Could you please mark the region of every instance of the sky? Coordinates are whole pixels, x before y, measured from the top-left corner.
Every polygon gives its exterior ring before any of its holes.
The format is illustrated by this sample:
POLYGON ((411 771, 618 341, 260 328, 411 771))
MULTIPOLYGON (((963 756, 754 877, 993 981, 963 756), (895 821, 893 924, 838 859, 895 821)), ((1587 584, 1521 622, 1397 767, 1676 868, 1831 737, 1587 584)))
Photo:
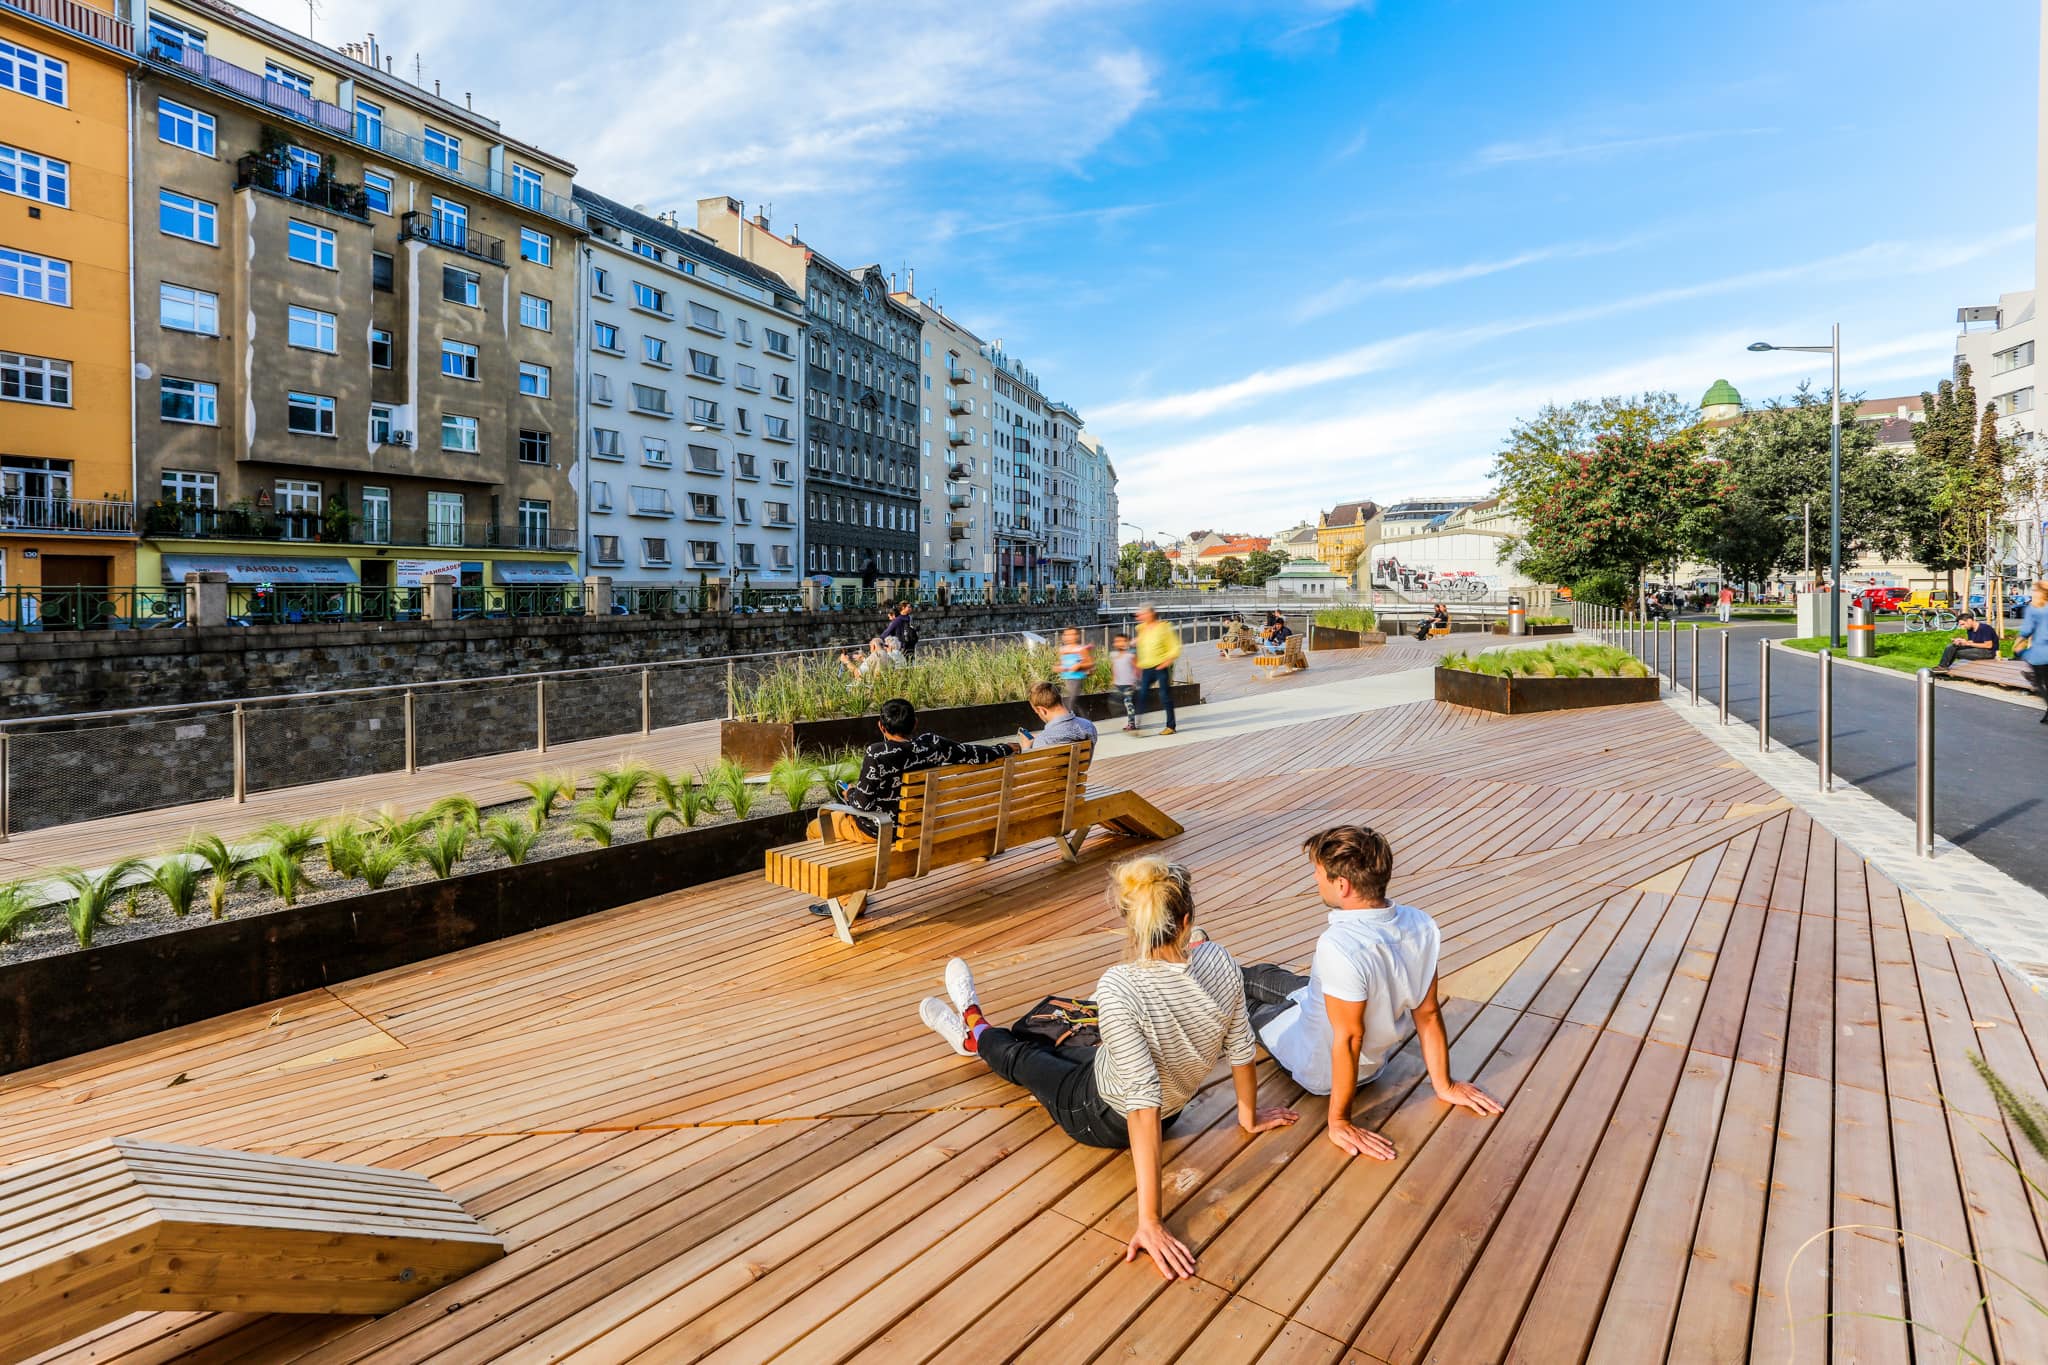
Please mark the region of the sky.
MULTIPOLYGON (((1117 468, 1125 539, 1211 528, 1270 535, 1345 500, 1485 492, 1492 455, 1515 423, 1547 402, 1664 388, 1694 401, 1719 377, 1755 401, 1828 380, 1825 356, 1747 353, 1747 342, 1815 343, 1841 324, 1845 395, 1918 394, 1948 372, 1959 308, 2032 286, 2037 5, 2017 0, 1938 8, 1905 0, 1729 0, 1711 7, 1556 1, 1540 5, 1434 0, 1021 0, 1002 6, 932 0, 563 5, 532 0, 318 0, 313 35, 333 45, 375 32, 384 49, 524 139, 569 158, 598 193, 691 217, 696 198, 732 194, 840 262, 916 272, 917 290, 1037 372, 1049 395, 1076 405, 1117 468)), ((243 0, 268 18, 306 32, 305 0, 243 0)))

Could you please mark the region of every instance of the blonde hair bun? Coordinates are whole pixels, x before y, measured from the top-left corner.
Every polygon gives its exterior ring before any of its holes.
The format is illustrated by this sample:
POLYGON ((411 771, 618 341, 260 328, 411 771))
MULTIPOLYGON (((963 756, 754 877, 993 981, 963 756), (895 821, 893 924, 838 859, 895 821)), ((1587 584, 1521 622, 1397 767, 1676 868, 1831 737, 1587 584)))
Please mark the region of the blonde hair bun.
POLYGON ((1186 867, 1157 855, 1149 855, 1118 862, 1111 870, 1111 899, 1126 923, 1133 955, 1141 960, 1182 937, 1191 921, 1193 910, 1191 875, 1186 867))

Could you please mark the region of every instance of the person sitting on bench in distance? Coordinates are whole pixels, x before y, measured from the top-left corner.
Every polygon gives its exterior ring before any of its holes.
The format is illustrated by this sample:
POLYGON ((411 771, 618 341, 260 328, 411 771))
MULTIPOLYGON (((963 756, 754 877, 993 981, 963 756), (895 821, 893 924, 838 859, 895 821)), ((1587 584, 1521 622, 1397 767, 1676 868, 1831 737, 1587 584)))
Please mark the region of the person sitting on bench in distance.
POLYGON ((1937 667, 1945 670, 1958 660, 1983 660, 1996 658, 1999 641, 1998 633, 1993 626, 1977 617, 1974 611, 1966 610, 1959 617, 1961 633, 1953 637, 1944 648, 1937 667))
POLYGON ((1167 1280, 1193 1276, 1194 1253, 1164 1227, 1160 1214, 1162 1130, 1197 1093, 1220 1058, 1231 1065, 1239 1127, 1248 1135, 1289 1126, 1300 1117, 1291 1108, 1257 1108, 1254 1040, 1247 1016, 1242 971, 1217 942, 1190 943, 1194 900, 1188 869, 1155 855, 1129 859, 1111 868, 1110 898, 1125 923, 1125 960, 1104 972, 1095 989, 1101 1042, 1098 1047, 1055 1046, 1045 1038, 990 1025, 982 1012, 969 964, 955 957, 944 970, 948 997, 926 997, 919 1015, 958 1054, 980 1057, 997 1076, 1029 1090, 1068 1135, 1087 1146, 1130 1150, 1136 1170, 1137 1230, 1125 1248, 1125 1263, 1147 1253, 1167 1280))
POLYGON ((1268 622, 1261 632, 1261 650, 1268 654, 1278 654, 1284 652, 1286 642, 1292 633, 1286 622, 1284 615, 1276 611, 1269 614, 1268 622))
POLYGON ((1419 640, 1426 639, 1436 630, 1448 630, 1450 623, 1447 609, 1444 603, 1439 602, 1434 605, 1431 615, 1418 624, 1415 638, 1419 640))
POLYGON ((1044 726, 1036 735, 1022 729, 1019 733, 1025 748, 1030 749, 1086 741, 1093 741, 1098 737, 1096 727, 1091 721, 1074 713, 1060 688, 1043 681, 1032 685, 1027 701, 1044 726))
MULTIPOLYGON (((916 709, 910 701, 898 697, 882 703, 877 721, 881 739, 864 750, 858 779, 839 790, 839 804, 888 817, 892 822, 897 818, 903 777, 911 772, 951 765, 992 763, 1021 750, 1021 743, 972 744, 956 741, 931 732, 916 732, 916 709)), ((823 823, 829 819, 835 839, 873 843, 879 830, 875 820, 839 811, 825 811, 811 828, 811 837, 821 837, 823 823)), ((808 907, 813 914, 829 918, 830 908, 820 901, 808 907)))
POLYGON ((1364 826, 1339 826, 1311 835, 1303 846, 1313 865, 1318 894, 1331 911, 1306 978, 1278 965, 1260 964, 1244 970, 1251 1022, 1271 1055, 1309 1093, 1329 1095, 1327 1138, 1345 1153, 1391 1161, 1397 1152, 1383 1136, 1357 1128, 1349 1121, 1357 1087, 1371 1080, 1400 1041, 1402 1016, 1412 1014, 1428 1075, 1438 1099, 1484 1116, 1502 1112, 1502 1106, 1474 1084, 1451 1079, 1447 1037, 1439 1009, 1437 971, 1440 937, 1436 923, 1420 909, 1388 904, 1386 893, 1394 858, 1385 837, 1364 826))

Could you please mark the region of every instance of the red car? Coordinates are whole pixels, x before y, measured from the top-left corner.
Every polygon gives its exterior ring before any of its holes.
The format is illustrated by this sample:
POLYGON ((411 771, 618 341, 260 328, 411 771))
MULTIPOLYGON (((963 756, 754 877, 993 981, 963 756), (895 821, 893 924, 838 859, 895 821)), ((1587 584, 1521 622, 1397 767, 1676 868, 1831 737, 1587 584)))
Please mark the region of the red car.
POLYGON ((1905 591, 1897 588, 1872 586, 1858 591, 1851 600, 1853 604, 1869 610, 1885 612, 1902 610, 1906 597, 1905 591))

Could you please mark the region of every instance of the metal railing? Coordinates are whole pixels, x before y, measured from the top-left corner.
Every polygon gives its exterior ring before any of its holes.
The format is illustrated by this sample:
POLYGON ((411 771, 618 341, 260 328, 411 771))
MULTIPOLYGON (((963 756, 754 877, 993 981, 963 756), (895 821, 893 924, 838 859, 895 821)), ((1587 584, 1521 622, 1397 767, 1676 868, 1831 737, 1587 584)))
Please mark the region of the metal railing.
POLYGON ((505 264, 504 240, 496 237, 464 229, 458 230, 432 213, 417 211, 410 211, 401 215, 400 239, 424 240, 477 259, 501 265, 505 264))
POLYGON ((339 138, 352 139, 354 115, 333 104, 316 99, 255 72, 181 44, 169 43, 152 35, 142 54, 149 63, 174 70, 185 78, 267 108, 339 138))
POLYGON ((236 164, 236 189, 252 188, 368 223, 369 213, 367 194, 360 186, 341 183, 324 174, 309 174, 284 155, 250 153, 239 158, 236 164))
POLYGON ((232 540, 448 548, 504 548, 572 552, 578 547, 579 533, 575 524, 538 526, 526 523, 469 522, 435 519, 409 520, 320 512, 272 511, 239 506, 210 507, 156 504, 141 510, 142 533, 156 539, 232 540))
POLYGON ((40 532, 91 535, 134 535, 136 530, 136 505, 133 501, 104 499, 91 500, 46 496, 0 495, 0 530, 31 530, 40 532))
POLYGON ((0 632, 163 628, 183 625, 184 593, 182 587, 12 586, 0 589, 0 632))
POLYGON ((5 0, 8 6, 25 12, 57 27, 102 44, 125 52, 134 51, 133 27, 109 12, 71 0, 5 0))

